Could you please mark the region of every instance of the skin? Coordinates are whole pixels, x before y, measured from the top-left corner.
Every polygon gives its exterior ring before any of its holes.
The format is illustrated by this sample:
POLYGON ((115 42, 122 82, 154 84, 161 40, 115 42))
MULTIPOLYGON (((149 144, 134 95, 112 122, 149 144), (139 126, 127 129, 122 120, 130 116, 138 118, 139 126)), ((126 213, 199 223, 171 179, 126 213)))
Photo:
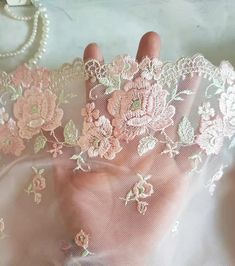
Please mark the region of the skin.
MULTIPOLYGON (((189 166, 182 167, 182 157, 172 158, 166 155, 159 155, 163 147, 159 144, 158 148, 153 150, 142 157, 137 157, 133 152, 136 148, 138 138, 132 142, 131 147, 125 148, 111 162, 105 163, 101 160, 95 160, 92 162, 98 166, 93 170, 87 173, 80 171, 73 173, 72 169, 74 168, 73 162, 69 158, 70 154, 64 154, 63 158, 55 162, 55 184, 62 215, 70 233, 72 239, 82 229, 89 234, 89 250, 97 254, 113 251, 102 258, 103 265, 133 265, 140 266, 147 265, 147 259, 153 246, 159 244, 161 240, 169 230, 175 220, 188 188, 189 180, 185 173, 189 166), (135 202, 129 202, 126 207, 124 202, 119 197, 125 197, 127 193, 139 179, 135 173, 141 173, 145 175, 151 174, 152 176, 149 182, 153 185, 155 192, 151 197, 146 199, 149 204, 148 209, 145 215, 142 215, 137 211, 135 202)), ((147 56, 151 58, 160 56, 160 38, 158 34, 154 32, 148 32, 141 38, 136 58, 139 62, 143 57, 147 56)), ((93 43, 87 46, 84 52, 84 61, 93 58, 103 63, 103 58, 102 53, 97 44, 93 43)), ((187 114, 191 107, 190 103, 186 104, 181 104, 179 112, 187 114)), ((177 130, 173 127, 169 133, 174 138, 177 130)), ((87 96, 92 85, 88 82, 86 84, 87 96)), ((105 104, 97 102, 98 109, 104 108, 105 104)), ((194 86, 196 89, 198 81, 195 81, 194 86)))

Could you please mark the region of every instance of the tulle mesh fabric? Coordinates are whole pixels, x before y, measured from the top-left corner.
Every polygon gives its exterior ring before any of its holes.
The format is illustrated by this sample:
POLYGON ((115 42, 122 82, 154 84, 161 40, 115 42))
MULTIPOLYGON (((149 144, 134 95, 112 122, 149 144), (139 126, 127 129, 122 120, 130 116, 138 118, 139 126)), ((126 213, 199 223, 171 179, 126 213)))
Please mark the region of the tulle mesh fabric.
MULTIPOLYGON (((144 68, 149 62, 143 62, 141 71, 130 57, 123 57, 127 64, 127 68, 118 68, 122 62, 120 58, 113 63, 110 73, 104 67, 93 61, 84 66, 80 58, 71 65, 65 65, 58 70, 50 71, 45 69, 29 70, 26 65, 10 74, 2 73, 1 78, 2 83, 1 102, 4 109, 2 127, 7 125, 17 131, 10 142, 1 143, 0 210, 1 225, 0 256, 0 264, 12 266, 79 265, 159 265, 159 251, 164 244, 164 240, 172 234, 172 229, 188 201, 199 187, 204 187, 212 196, 224 170, 231 164, 234 132, 234 104, 235 80, 233 67, 227 61, 216 68, 199 54, 191 58, 185 58, 174 64, 161 64, 157 61, 152 69, 144 68), (112 124, 112 107, 117 108, 116 102, 125 84, 139 78, 143 72, 142 78, 151 88, 156 84, 160 86, 161 94, 157 87, 157 95, 164 95, 164 91, 168 91, 168 96, 156 96, 157 107, 163 111, 157 119, 148 123, 144 120, 139 129, 131 128, 134 138, 127 141, 118 135, 124 129, 119 127, 115 137, 119 140, 120 149, 115 142, 107 152, 95 149, 103 140, 103 135, 108 134, 108 141, 113 137, 114 128, 121 118, 112 124), (89 129, 84 131, 84 120, 87 118, 81 115, 81 109, 85 107, 86 82, 91 79, 92 89, 90 103, 94 102, 100 116, 106 117, 102 139, 88 152, 90 143, 78 146, 79 138, 89 136, 89 129), (140 206, 137 198, 125 202, 127 195, 141 179, 146 178, 145 189, 149 188, 148 195, 138 199, 148 205, 140 206), (36 109, 31 117, 27 117, 28 105, 29 97, 39 109, 39 98, 42 97, 40 120, 35 114, 36 109), (89 245, 85 248, 76 244, 75 237, 81 229, 89 236, 89 245), (16 137, 22 139, 24 147, 19 156, 15 156, 15 150, 21 150, 18 141, 13 150, 4 148, 3 144, 10 145, 16 137), (40 96, 25 96, 26 90, 39 90, 40 96), (114 73, 122 80, 118 87, 113 83, 118 81, 106 74, 114 73), (47 90, 51 91, 46 98, 41 94, 47 90), (59 116, 59 109, 63 110, 63 117, 59 116), (86 248, 91 254, 83 255, 86 248), (110 113, 106 109, 109 101, 110 105, 110 113), (113 131, 109 134, 109 122, 113 131), (90 63, 95 68, 88 68, 90 63)), ((140 108, 138 100, 147 100, 146 109, 151 103, 152 91, 147 95, 134 94, 132 111, 140 108)), ((4 134, 1 140, 9 140, 4 134)), ((128 107, 124 106, 120 113, 128 107)), ((127 100, 125 94, 122 99, 127 100)))

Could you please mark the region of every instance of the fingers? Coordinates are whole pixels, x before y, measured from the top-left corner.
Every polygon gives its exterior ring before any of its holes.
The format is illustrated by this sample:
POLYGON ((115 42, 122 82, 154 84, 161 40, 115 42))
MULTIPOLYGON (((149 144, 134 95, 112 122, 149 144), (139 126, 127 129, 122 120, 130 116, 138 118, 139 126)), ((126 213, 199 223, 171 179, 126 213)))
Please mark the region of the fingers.
POLYGON ((138 62, 140 62, 143 58, 147 56, 150 58, 159 57, 160 53, 160 37, 157 33, 153 32, 149 32, 145 34, 144 34, 140 41, 139 46, 136 57, 138 62))
MULTIPOLYGON (((98 61, 102 64, 103 64, 103 56, 101 51, 99 47, 96 43, 91 43, 85 48, 84 53, 84 57, 83 55, 84 62, 87 62, 89 60, 94 59, 98 61)), ((90 80, 87 80, 86 83, 86 101, 90 100, 89 99, 89 93, 91 89, 94 85, 90 80)))

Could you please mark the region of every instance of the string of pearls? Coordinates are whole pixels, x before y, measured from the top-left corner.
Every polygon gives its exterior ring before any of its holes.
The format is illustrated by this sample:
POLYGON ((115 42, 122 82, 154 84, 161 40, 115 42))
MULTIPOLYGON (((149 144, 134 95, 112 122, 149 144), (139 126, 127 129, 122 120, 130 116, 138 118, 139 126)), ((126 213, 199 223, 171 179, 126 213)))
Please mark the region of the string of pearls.
POLYGON ((36 7, 36 11, 33 16, 21 16, 17 15, 10 9, 8 4, 5 5, 4 8, 5 11, 8 16, 16 20, 23 21, 32 21, 33 19, 33 27, 32 32, 28 40, 18 49, 14 51, 10 51, 5 53, 0 53, 0 59, 3 58, 14 57, 25 53, 33 44, 38 34, 39 26, 39 20, 41 20, 42 26, 42 33, 40 43, 38 49, 35 53, 29 60, 27 63, 30 66, 36 65, 46 51, 47 42, 49 31, 49 21, 46 8, 42 6, 42 4, 37 0, 31 0, 32 4, 36 7))

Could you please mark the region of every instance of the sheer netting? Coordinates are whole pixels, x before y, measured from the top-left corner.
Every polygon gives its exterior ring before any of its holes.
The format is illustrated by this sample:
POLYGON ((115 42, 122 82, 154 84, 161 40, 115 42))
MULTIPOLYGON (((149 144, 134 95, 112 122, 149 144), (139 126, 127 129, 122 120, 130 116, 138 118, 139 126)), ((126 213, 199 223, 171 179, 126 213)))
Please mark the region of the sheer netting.
POLYGON ((1 173, 0 178, 0 264, 5 266, 90 265, 119 266, 158 265, 154 259, 157 250, 166 236, 177 229, 179 216, 190 196, 199 186, 203 186, 212 196, 224 171, 232 162, 231 156, 235 142, 235 71, 229 62, 224 61, 217 67, 213 65, 201 55, 181 59, 174 63, 163 63, 157 58, 145 58, 139 63, 129 55, 117 56, 110 64, 103 64, 93 59, 84 63, 81 59, 76 59, 71 65, 67 64, 57 70, 51 71, 44 68, 30 68, 24 64, 11 73, 0 72, 0 124, 1 173))

